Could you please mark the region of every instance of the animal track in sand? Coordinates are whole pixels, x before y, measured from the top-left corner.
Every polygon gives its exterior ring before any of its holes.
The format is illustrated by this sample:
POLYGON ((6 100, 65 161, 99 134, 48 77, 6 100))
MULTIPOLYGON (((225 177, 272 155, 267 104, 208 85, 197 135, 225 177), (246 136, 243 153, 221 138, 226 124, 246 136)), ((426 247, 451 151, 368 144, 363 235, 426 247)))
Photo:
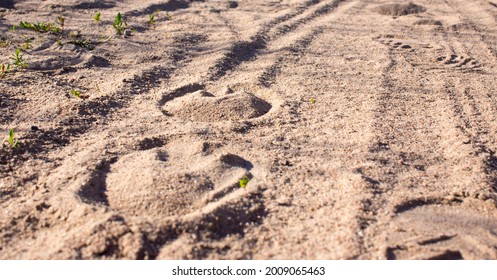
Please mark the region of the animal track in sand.
POLYGON ((86 202, 106 205, 121 215, 139 217, 159 217, 182 216, 200 209, 212 202, 217 201, 235 190, 239 189, 238 180, 244 176, 251 177, 252 164, 239 156, 228 153, 209 154, 205 152, 206 143, 202 142, 192 143, 188 141, 174 141, 165 145, 165 147, 158 147, 164 141, 153 141, 152 145, 146 145, 145 149, 139 144, 140 150, 136 151, 104 164, 89 183, 79 192, 79 196, 86 202), (188 165, 179 165, 180 159, 187 159, 188 165))
POLYGON ((189 121, 206 122, 236 121, 252 119, 265 115, 271 110, 272 106, 271 104, 251 93, 243 91, 233 93, 217 97, 204 90, 198 90, 194 92, 186 92, 181 96, 165 102, 161 108, 165 115, 170 116, 189 121))
POLYGON ((407 258, 420 259, 497 259, 497 252, 493 244, 497 241, 497 233, 495 229, 497 225, 497 218, 494 212, 488 210, 482 211, 465 206, 466 202, 462 200, 445 201, 444 199, 419 199, 406 202, 396 208, 396 217, 392 220, 388 237, 388 245, 385 251, 387 259, 403 259, 407 258))
POLYGON ((414 21, 414 25, 431 26, 443 26, 443 25, 442 21, 433 19, 421 19, 415 22, 414 21))
POLYGON ((378 39, 378 41, 383 44, 388 46, 391 49, 403 50, 407 50, 414 51, 413 47, 410 44, 404 43, 403 42, 388 38, 382 38, 378 39))
POLYGON ((426 11, 427 10, 423 6, 417 5, 411 2, 410 3, 404 4, 385 4, 378 7, 376 9, 377 12, 383 15, 398 16, 403 16, 413 14, 421 13, 426 11))
POLYGON ((460 69, 478 69, 480 66, 479 62, 475 59, 471 57, 460 56, 453 54, 451 54, 447 56, 441 56, 437 58, 437 61, 446 65, 452 67, 460 69))
POLYGON ((68 44, 61 49, 57 49, 58 47, 56 43, 46 42, 30 52, 30 55, 37 58, 31 61, 28 65, 29 69, 34 70, 56 70, 68 67, 80 66, 83 67, 107 67, 111 64, 108 60, 102 57, 89 53, 74 45, 68 44))

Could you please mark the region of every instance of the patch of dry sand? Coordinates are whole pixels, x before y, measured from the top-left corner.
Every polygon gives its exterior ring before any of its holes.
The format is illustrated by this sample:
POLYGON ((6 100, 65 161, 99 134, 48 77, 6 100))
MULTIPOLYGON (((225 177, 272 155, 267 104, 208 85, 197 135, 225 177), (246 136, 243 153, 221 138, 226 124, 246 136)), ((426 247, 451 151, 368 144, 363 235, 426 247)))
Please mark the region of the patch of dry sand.
POLYGON ((492 2, 480 0, 417 1, 317 0, 239 0, 237 8, 221 0, 94 1, 90 0, 46 1, 25 0, 0 2, 0 63, 8 63, 17 46, 28 43, 22 54, 29 67, 22 71, 11 71, 0 83, 0 131, 14 128, 20 146, 12 150, 4 140, 0 156, 0 259, 497 259, 497 198, 496 119, 497 7, 492 2), (39 33, 24 29, 8 30, 21 21, 54 22, 59 14, 66 18, 62 34, 39 33), (125 37, 116 35, 111 24, 119 11, 132 32, 125 37), (246 188, 240 188, 239 180, 245 176, 251 179, 246 188), (76 98, 69 92, 78 89, 85 98, 76 98), (149 25, 149 15, 156 12, 154 26, 149 25), (91 19, 100 11, 101 22, 91 19))

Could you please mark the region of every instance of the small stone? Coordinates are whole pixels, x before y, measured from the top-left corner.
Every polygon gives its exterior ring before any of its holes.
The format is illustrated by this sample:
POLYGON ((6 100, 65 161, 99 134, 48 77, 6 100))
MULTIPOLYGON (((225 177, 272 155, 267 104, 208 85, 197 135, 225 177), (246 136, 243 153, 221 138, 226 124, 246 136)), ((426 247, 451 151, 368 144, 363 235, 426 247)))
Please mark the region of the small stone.
POLYGON ((229 1, 228 3, 228 7, 231 8, 236 8, 238 7, 238 3, 235 1, 229 1))
POLYGON ((70 31, 69 33, 69 37, 74 38, 80 37, 81 35, 79 31, 70 31))
POLYGON ((130 29, 125 29, 123 35, 124 37, 128 37, 131 36, 132 32, 130 29))
POLYGON ((39 129, 39 127, 37 126, 33 126, 35 125, 31 126, 31 130, 34 131, 38 131, 39 129))

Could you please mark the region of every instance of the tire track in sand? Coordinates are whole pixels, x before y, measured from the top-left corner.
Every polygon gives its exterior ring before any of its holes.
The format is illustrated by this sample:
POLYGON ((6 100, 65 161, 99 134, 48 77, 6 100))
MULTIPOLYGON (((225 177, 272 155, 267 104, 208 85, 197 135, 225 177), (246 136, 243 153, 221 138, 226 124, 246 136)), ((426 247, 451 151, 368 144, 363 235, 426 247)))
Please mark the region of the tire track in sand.
MULTIPOLYGON (((399 50, 388 45, 390 62, 384 71, 384 91, 378 98, 377 144, 372 147, 372 161, 377 162, 372 169, 366 169, 366 174, 378 181, 377 188, 380 199, 371 204, 377 220, 367 227, 366 249, 370 252, 365 258, 373 257, 394 259, 401 258, 441 259, 446 258, 494 258, 490 253, 495 238, 491 226, 495 221, 495 211, 493 187, 488 178, 488 158, 492 162, 492 154, 482 158, 481 153, 487 148, 481 148, 481 144, 472 145, 464 128, 470 129, 475 126, 466 115, 466 105, 473 111, 478 110, 476 103, 468 100, 469 94, 457 94, 461 89, 439 81, 454 81, 453 68, 441 71, 432 67, 416 67, 410 61, 423 59, 426 66, 431 61, 435 62, 436 52, 422 49, 399 50), (471 238, 467 227, 459 226, 476 218, 486 220, 479 227, 479 233, 475 235, 478 245, 471 238), (430 218, 438 215, 440 220, 430 218)), ((457 51, 462 44, 449 34, 439 36, 446 39, 446 50, 457 51)), ((458 75, 471 80, 480 72, 470 70, 458 75)), ((411 34, 414 30, 405 30, 404 34, 411 34)), ((390 30, 394 35, 402 30, 390 30)), ((417 40, 423 40, 422 33, 417 40)), ((478 137, 473 132, 470 137, 478 137)), ((382 44, 388 40, 381 39, 382 44)))

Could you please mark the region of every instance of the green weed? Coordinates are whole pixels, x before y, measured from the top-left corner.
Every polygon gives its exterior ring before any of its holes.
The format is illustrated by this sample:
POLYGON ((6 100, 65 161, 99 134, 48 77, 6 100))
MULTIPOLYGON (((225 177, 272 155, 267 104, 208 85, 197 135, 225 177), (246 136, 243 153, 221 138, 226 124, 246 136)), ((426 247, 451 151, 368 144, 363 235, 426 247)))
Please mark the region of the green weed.
POLYGON ((155 24, 155 14, 151 14, 150 16, 149 14, 149 25, 154 26, 155 24))
POLYGON ((8 73, 10 71, 11 65, 9 64, 6 65, 2 64, 0 66, 0 78, 5 78, 5 77, 8 73))
POLYGON ((20 47, 24 50, 31 49, 32 47, 31 42, 32 44, 33 38, 31 38, 27 36, 23 36, 23 38, 22 36, 23 42, 20 47))
POLYGON ((245 188, 249 182, 251 180, 246 176, 245 176, 239 180, 239 184, 241 188, 245 188))
POLYGON ((315 104, 316 103, 316 99, 315 98, 311 98, 310 101, 311 104, 315 104))
POLYGON ((72 95, 78 98, 81 98, 81 92, 79 90, 73 89, 69 92, 72 94, 72 95))
POLYGON ((124 33, 125 28, 126 30, 127 25, 123 20, 121 13, 118 13, 115 18, 114 23, 113 21, 113 26, 116 31, 119 35, 123 35, 124 33))
POLYGON ((98 12, 93 16, 93 20, 96 22, 100 22, 101 18, 101 14, 102 13, 98 12))
POLYGON ((18 141, 15 137, 15 134, 14 129, 10 129, 9 132, 9 136, 7 140, 7 141, 9 145, 12 149, 17 148, 19 145, 18 141))
POLYGON ((84 40, 75 40, 68 42, 71 44, 73 44, 82 48, 85 48, 89 50, 93 50, 95 47, 90 41, 84 40))
POLYGON ((19 25, 19 27, 24 29, 28 29, 42 33, 51 32, 55 33, 59 33, 61 30, 53 24, 51 23, 40 22, 38 23, 33 23, 21 21, 19 25))
POLYGON ((63 16, 59 16, 58 15, 57 20, 61 27, 61 29, 64 29, 65 19, 63 16))
POLYGON ((22 69, 27 67, 27 63, 24 60, 21 54, 21 48, 18 48, 15 52, 13 56, 12 55, 13 64, 14 64, 16 68, 20 68, 22 69))

